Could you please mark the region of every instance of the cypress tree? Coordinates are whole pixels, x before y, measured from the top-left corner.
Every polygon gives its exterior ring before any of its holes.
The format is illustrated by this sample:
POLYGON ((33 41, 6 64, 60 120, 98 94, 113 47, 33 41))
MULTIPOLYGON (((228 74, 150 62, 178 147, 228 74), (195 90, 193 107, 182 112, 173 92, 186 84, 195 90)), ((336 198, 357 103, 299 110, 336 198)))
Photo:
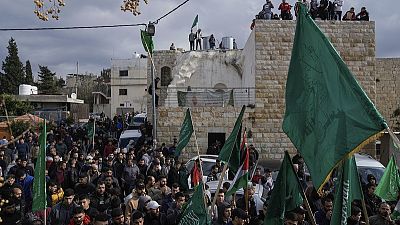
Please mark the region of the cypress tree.
POLYGON ((32 69, 29 59, 27 62, 26 60, 25 68, 25 72, 26 76, 25 77, 25 84, 33 85, 34 83, 32 71, 32 69))
POLYGON ((0 82, 2 87, 1 89, 1 93, 14 94, 18 94, 18 88, 20 84, 24 83, 25 79, 25 75, 24 66, 20 59, 18 55, 18 49, 17 44, 13 38, 9 39, 8 51, 8 55, 2 63, 2 69, 4 72, 0 77, 0 82))
POLYGON ((39 70, 38 75, 39 79, 38 86, 39 92, 46 95, 59 94, 59 91, 57 83, 55 78, 56 75, 57 74, 50 71, 47 66, 40 66, 39 64, 39 70))

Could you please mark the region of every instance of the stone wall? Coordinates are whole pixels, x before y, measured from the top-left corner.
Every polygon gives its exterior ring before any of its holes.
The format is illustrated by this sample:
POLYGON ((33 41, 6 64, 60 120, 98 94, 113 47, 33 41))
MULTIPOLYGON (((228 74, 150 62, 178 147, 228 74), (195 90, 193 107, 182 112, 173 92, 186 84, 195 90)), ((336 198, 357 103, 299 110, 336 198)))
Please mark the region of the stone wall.
MULTIPOLYGON (((295 21, 270 21, 258 20, 248 42, 255 41, 255 77, 256 99, 255 108, 247 108, 244 118, 244 124, 254 135, 247 141, 260 150, 262 158, 277 159, 282 159, 285 149, 292 153, 296 150, 281 129, 285 107, 285 90, 286 80, 295 30, 295 21)), ((372 101, 376 101, 376 68, 377 61, 375 57, 375 22, 367 22, 317 21, 318 25, 331 41, 372 101)), ((201 153, 205 153, 207 146, 207 134, 211 129, 216 129, 229 135, 240 109, 231 107, 211 108, 201 107, 203 108, 192 108, 194 124, 201 153)), ((171 143, 173 136, 179 136, 179 131, 184 115, 185 108, 171 108, 159 107, 159 114, 158 129, 159 142, 171 143)), ((187 148, 185 158, 195 155, 196 149, 192 140, 187 148)), ((378 72, 378 76, 387 76, 386 71, 389 62, 382 62, 378 61, 378 68, 382 65, 386 69, 380 69, 384 75, 378 72)), ((373 154, 375 149, 373 144, 367 147, 367 152, 373 154)), ((379 99, 384 97, 383 93, 378 92, 379 99)), ((163 56, 163 60, 172 60, 163 56)), ((378 104, 378 108, 383 107, 378 104)))
MULTIPOLYGON (((290 61, 294 35, 296 25, 294 21, 268 21, 258 20, 255 27, 256 59, 256 106, 254 114, 255 120, 253 131, 256 135, 254 139, 255 146, 262 150, 261 157, 269 157, 272 153, 277 158, 283 157, 282 153, 286 150, 293 152, 294 148, 289 140, 283 132, 281 127, 283 120, 285 105, 285 88, 288 69, 290 61)), ((322 31, 326 34, 367 93, 374 101, 375 93, 375 31, 374 22, 343 22, 319 21, 318 24, 322 31)))
MULTIPOLYGON (((387 121, 390 127, 395 128, 399 126, 398 124, 396 127, 396 119, 392 116, 395 110, 400 107, 399 89, 400 87, 400 58, 377 58, 376 61, 376 90, 377 88, 376 104, 379 110, 384 117, 387 121)), ((400 131, 399 129, 395 129, 396 131, 400 131)))

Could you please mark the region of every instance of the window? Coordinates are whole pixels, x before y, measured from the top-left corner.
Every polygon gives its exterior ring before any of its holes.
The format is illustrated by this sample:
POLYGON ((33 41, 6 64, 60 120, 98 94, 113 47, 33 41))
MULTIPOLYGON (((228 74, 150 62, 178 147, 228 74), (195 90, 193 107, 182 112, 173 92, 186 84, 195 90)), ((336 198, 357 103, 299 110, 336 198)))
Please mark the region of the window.
POLYGON ((119 89, 119 95, 127 95, 127 89, 119 89))
POLYGON ((125 105, 122 103, 119 105, 122 107, 125 105))
POLYGON ((128 70, 121 70, 120 69, 119 74, 120 77, 127 76, 128 76, 128 70))
POLYGON ((169 67, 165 66, 161 68, 161 86, 167 86, 171 83, 172 79, 171 72, 171 68, 169 67))

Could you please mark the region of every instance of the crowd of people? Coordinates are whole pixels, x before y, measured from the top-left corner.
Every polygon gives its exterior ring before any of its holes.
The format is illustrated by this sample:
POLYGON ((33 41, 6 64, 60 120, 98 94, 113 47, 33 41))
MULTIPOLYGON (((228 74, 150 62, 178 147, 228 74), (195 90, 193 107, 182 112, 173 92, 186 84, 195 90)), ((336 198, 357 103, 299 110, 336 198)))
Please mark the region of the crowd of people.
MULTIPOLYGON (((171 225, 179 224, 182 208, 190 198, 191 188, 195 185, 187 180, 193 180, 194 173, 186 168, 186 162, 175 156, 177 141, 175 137, 170 145, 164 143, 154 150, 151 145, 151 132, 146 134, 146 126, 140 127, 145 135, 144 141, 138 144, 131 142, 123 149, 117 148, 118 129, 110 129, 122 121, 122 128, 129 121, 128 116, 117 116, 111 120, 105 118, 97 122, 98 131, 94 145, 87 133, 87 128, 80 126, 68 126, 61 124, 50 129, 47 135, 46 152, 47 210, 32 213, 34 172, 39 152, 38 130, 26 132, 17 142, 3 138, 0 153, 0 164, 3 180, 0 189, 1 213, 0 211, 1 224, 26 224, 43 225, 45 217, 50 225, 171 225)), ((227 225, 262 224, 268 212, 268 205, 271 194, 275 186, 271 168, 257 167, 258 152, 251 144, 249 148, 251 175, 250 182, 247 186, 248 202, 244 196, 225 196, 231 184, 225 181, 216 198, 215 208, 211 207, 212 198, 211 191, 206 184, 205 197, 208 211, 214 225, 227 225), (256 197, 256 185, 263 187, 262 196, 256 197), (261 209, 257 198, 262 200, 261 209)), ((306 181, 304 159, 297 153, 292 160, 303 189, 307 194, 310 205, 318 225, 329 225, 332 212, 334 186, 332 179, 323 187, 323 195, 319 195, 306 181)), ((375 176, 368 175, 368 183, 364 185, 366 207, 371 225, 396 224, 389 216, 397 202, 384 202, 374 194, 377 183, 375 176)), ((285 213, 285 224, 290 225, 300 224, 307 225, 310 221, 303 206, 285 213)), ((361 203, 354 201, 347 224, 363 224, 364 218, 361 203)), ((210 174, 204 174, 209 182, 218 180, 223 167, 223 163, 217 160, 211 169, 210 174)), ((217 141, 207 151, 212 154, 218 154, 222 145, 217 141)))
MULTIPOLYGON (((296 2, 294 8, 294 12, 296 16, 298 10, 299 4, 304 4, 313 19, 330 20, 344 20, 348 21, 353 20, 369 21, 369 14, 365 7, 362 7, 359 13, 355 13, 354 7, 351 7, 344 15, 342 10, 343 4, 343 0, 320 0, 319 2, 316 0, 303 0, 300 2, 296 2)), ((266 2, 263 6, 262 10, 256 16, 257 19, 276 20, 292 20, 293 18, 292 10, 293 6, 288 3, 287 0, 282 0, 278 7, 279 13, 273 13, 274 6, 271 0, 266 0, 266 2)))
MULTIPOLYGON (((192 29, 190 34, 188 38, 190 46, 190 51, 199 50, 203 50, 205 46, 202 47, 202 42, 204 37, 203 36, 202 31, 201 29, 197 29, 197 31, 196 31, 192 29)), ((214 34, 212 34, 208 37, 208 41, 209 49, 215 50, 216 49, 223 49, 227 46, 224 46, 222 41, 218 42, 214 36, 214 34)), ((232 47, 233 49, 237 49, 237 44, 235 39, 233 39, 232 47)), ((171 50, 175 50, 175 48, 172 42, 170 49, 171 50)))

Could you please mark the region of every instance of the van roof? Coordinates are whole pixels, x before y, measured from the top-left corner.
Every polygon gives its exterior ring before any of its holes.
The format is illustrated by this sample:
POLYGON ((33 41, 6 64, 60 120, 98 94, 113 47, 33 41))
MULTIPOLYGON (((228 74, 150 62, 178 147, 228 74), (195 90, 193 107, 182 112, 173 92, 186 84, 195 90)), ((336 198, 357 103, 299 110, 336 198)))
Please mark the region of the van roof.
POLYGON ((142 132, 141 134, 140 130, 126 130, 123 132, 122 133, 120 137, 120 139, 123 138, 136 137, 140 137, 142 136, 142 132))
POLYGON ((147 117, 147 113, 141 113, 134 116, 135 117, 147 117))
POLYGON ((380 162, 376 160, 371 156, 366 154, 362 154, 356 153, 355 156, 356 163, 358 167, 374 167, 385 168, 380 162))

